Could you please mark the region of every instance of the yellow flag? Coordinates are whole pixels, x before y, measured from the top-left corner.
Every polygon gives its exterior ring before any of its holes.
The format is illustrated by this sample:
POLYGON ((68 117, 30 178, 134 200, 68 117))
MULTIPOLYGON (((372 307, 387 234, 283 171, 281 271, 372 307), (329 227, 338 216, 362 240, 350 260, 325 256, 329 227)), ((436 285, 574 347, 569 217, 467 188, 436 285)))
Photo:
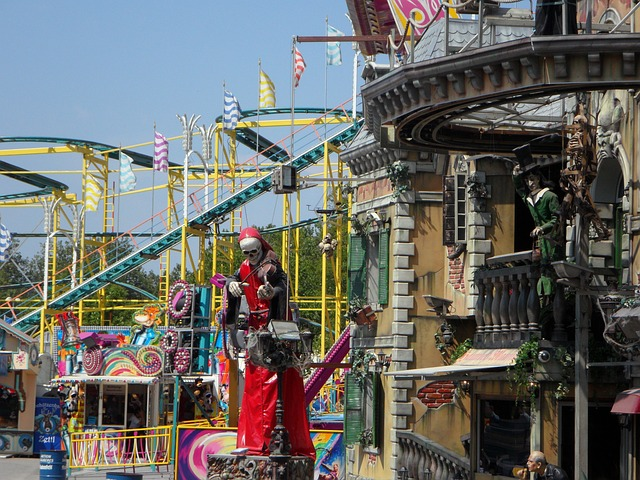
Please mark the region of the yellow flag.
POLYGON ((96 211, 99 202, 102 195, 102 190, 100 185, 93 175, 88 175, 86 184, 85 205, 85 211, 96 211))
POLYGON ((276 98, 275 95, 275 88, 274 84, 267 74, 260 69, 260 75, 259 108, 271 108, 275 107, 276 98))

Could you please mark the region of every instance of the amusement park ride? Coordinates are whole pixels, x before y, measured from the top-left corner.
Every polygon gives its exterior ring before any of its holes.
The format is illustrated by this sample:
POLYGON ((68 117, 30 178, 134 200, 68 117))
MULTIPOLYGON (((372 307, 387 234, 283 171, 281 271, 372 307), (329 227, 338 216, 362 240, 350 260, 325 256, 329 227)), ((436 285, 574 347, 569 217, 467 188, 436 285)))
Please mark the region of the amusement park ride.
MULTIPOLYGON (((59 377, 52 384, 85 384, 84 396, 89 396, 89 384, 97 378, 109 385, 109 358, 120 358, 124 349, 141 364, 138 382, 149 386, 142 394, 146 398, 148 427, 173 424, 166 434, 171 436, 171 445, 177 444, 177 402, 186 383, 195 377, 214 376, 218 348, 209 333, 218 328, 216 316, 223 302, 222 286, 239 261, 234 256, 232 236, 245 227, 241 213, 267 192, 283 193, 282 226, 272 229, 282 233, 281 263, 291 278, 290 298, 299 311, 319 310, 321 320, 320 357, 335 366, 348 353, 348 329, 344 329, 344 295, 340 273, 341 254, 321 255, 322 275, 335 274, 335 291, 329 292, 323 279, 321 300, 307 301, 297 282, 300 258, 295 228, 322 221, 322 235, 327 238, 329 221, 347 222, 349 199, 343 196, 342 185, 348 178, 336 156, 359 132, 363 121, 341 106, 334 110, 307 108, 244 111, 236 130, 223 130, 220 117, 211 127, 196 127, 199 117, 178 116, 184 133, 168 141, 181 139, 184 156, 179 162, 173 153, 165 178, 153 171, 154 157, 133 150, 149 144, 118 148, 95 142, 62 138, 28 137, 1 137, 0 144, 28 144, 26 148, 0 149, 0 156, 11 161, 0 161, 0 174, 37 188, 33 191, 0 195, 0 207, 44 208, 44 280, 0 304, 0 312, 13 327, 38 339, 40 352, 50 354, 57 361, 59 377), (105 287, 146 264, 157 265, 160 277, 159 292, 147 292, 149 299, 115 303, 105 295, 105 287), (19 156, 63 155, 81 157, 81 168, 75 172, 81 178, 81 190, 76 193, 68 185, 52 177, 50 172, 33 172, 13 164, 19 156), (153 176, 151 186, 123 194, 115 186, 121 153, 128 155, 141 180, 146 173, 153 176), (108 333, 108 310, 130 309, 137 325, 126 341, 108 333), (301 205, 306 191, 297 188, 296 182, 322 184, 322 206, 307 220, 302 219, 301 205), (139 222, 140 205, 152 205, 166 191, 166 207, 139 222), (73 246, 73 263, 61 266, 57 255, 62 237, 73 246), (271 127, 292 129, 288 137, 274 144, 262 135, 271 127), (100 312, 101 326, 83 332, 85 312, 100 312), (160 327, 163 348, 158 347, 160 337, 146 342, 140 334, 149 319, 148 328, 160 327), (94 211, 86 208, 89 190, 97 184, 102 196, 94 211), (187 369, 179 370, 178 351, 188 343, 187 369), (179 263, 182 281, 170 283, 170 267, 179 263), (212 268, 204 266, 207 243, 212 246, 212 268), (192 286, 185 281, 189 264, 196 280, 192 286), (195 135, 202 137, 202 149, 196 152, 193 145, 195 135), (97 232, 90 232, 88 218, 101 224, 97 232), (125 255, 118 253, 123 241, 133 246, 125 255), (174 411, 158 421, 171 409, 166 404, 173 395, 174 411), (251 152, 248 159, 240 160, 242 147, 251 152), (154 392, 154 375, 164 387, 154 392), (175 316, 188 300, 188 313, 175 316), (154 393, 158 393, 159 404, 151 405, 154 393), (217 273, 210 281, 205 271, 217 273), (133 207, 121 209, 121 201, 133 207), (154 370, 157 356, 161 368, 154 370), (61 352, 67 352, 68 358, 60 358, 61 352)), ((95 466, 101 462, 86 460, 86 436, 71 435, 70 466, 83 467, 95 466)), ((334 370, 328 367, 315 370, 304 386, 306 402, 311 403, 334 370)), ((228 415, 213 419, 201 408, 210 424, 237 424, 237 405, 232 398, 238 389, 229 382, 228 415)), ((161 462, 145 456, 148 465, 179 462, 164 455, 161 462)), ((120 457, 105 464, 127 465, 133 459, 120 457)), ((230 366, 231 379, 237 375, 237 366, 230 366)), ((90 387, 104 396, 103 385, 90 387)), ((106 405, 101 401, 102 419, 106 418, 106 405)), ((344 243, 340 227, 335 240, 344 243)), ((276 448, 276 452, 286 456, 287 448, 276 448)), ((282 423, 282 409, 278 409, 278 426, 282 423)), ((274 369, 280 374, 284 364, 274 369)), ((167 451, 170 444, 160 442, 167 451)))

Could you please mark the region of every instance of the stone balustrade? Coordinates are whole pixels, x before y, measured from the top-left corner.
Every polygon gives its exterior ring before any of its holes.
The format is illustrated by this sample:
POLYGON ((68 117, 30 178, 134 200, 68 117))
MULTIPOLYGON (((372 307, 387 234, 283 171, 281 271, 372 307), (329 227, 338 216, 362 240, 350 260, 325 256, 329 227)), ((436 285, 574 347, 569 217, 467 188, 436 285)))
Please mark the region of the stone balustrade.
POLYGON ((467 480, 471 478, 469 457, 461 457, 423 436, 409 431, 399 431, 397 435, 400 449, 398 468, 406 467, 408 474, 408 480, 467 480))
MULTIPOLYGON (((474 279, 478 294, 475 311, 476 329, 474 345, 480 348, 516 348, 532 337, 541 337, 541 327, 540 323, 541 301, 536 288, 542 271, 539 263, 531 261, 531 252, 527 251, 490 258, 487 262, 487 268, 476 272, 474 279)), ((563 309, 564 293, 562 285, 557 285, 553 300, 553 315, 554 327, 551 335, 553 341, 566 339, 563 323, 563 309)))

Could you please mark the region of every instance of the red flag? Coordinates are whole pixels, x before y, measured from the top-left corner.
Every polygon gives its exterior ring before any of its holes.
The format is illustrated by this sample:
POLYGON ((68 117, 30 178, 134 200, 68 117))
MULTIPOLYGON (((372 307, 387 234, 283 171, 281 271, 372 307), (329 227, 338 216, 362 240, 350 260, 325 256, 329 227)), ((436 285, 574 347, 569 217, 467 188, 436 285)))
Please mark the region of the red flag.
POLYGON ((306 64, 299 50, 295 47, 295 54, 294 77, 294 87, 298 86, 300 78, 306 67, 306 64))

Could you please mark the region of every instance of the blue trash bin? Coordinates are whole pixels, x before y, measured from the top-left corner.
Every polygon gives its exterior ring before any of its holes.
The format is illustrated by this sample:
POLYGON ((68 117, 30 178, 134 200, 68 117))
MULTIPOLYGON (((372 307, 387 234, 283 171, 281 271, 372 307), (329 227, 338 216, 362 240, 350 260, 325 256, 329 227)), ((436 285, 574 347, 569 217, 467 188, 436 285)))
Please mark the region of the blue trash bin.
POLYGON ((66 451, 40 451, 40 480, 64 480, 66 477, 66 451))
POLYGON ((128 473, 118 472, 108 472, 106 476, 106 480, 143 480, 143 474, 128 473))

